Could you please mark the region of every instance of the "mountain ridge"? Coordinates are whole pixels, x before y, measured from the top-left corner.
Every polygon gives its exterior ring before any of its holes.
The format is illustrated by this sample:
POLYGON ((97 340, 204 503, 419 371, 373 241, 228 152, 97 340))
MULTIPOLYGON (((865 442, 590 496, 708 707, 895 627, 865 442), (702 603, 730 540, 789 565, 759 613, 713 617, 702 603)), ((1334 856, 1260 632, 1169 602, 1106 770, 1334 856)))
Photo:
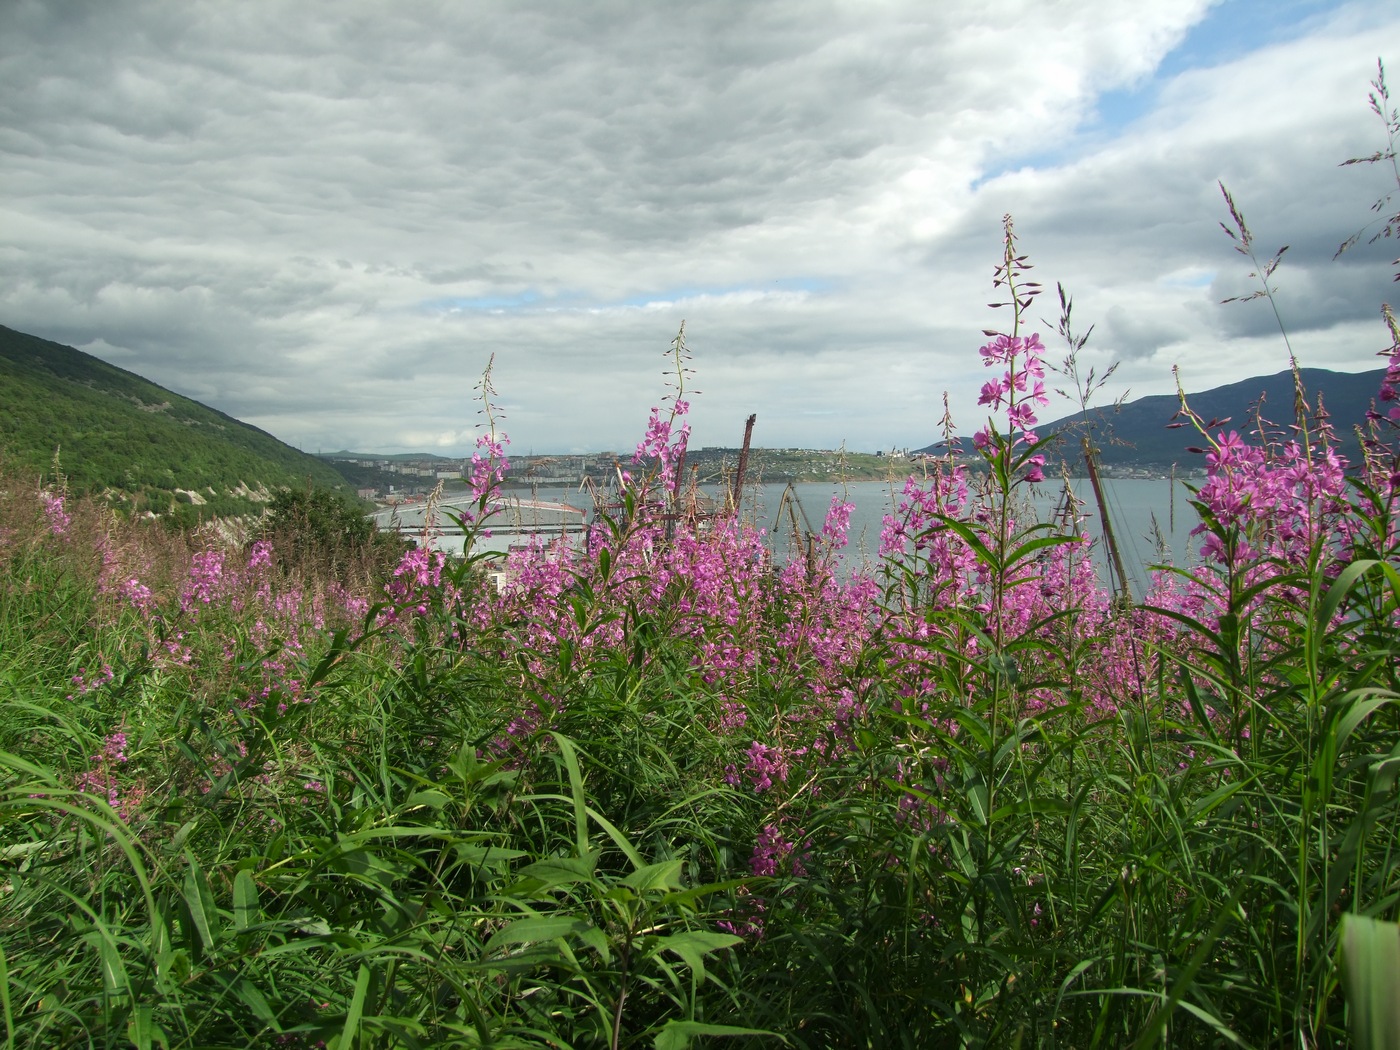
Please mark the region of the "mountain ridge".
MULTIPOLYGON (((1204 465, 1190 449, 1204 444, 1204 437, 1190 424, 1174 429, 1169 424, 1187 421, 1178 417, 1179 395, 1147 395, 1115 407, 1075 412, 1036 427, 1039 437, 1091 434, 1103 465, 1148 469, 1204 465)), ((1290 369, 1272 375, 1256 376, 1185 396, 1188 406, 1210 426, 1211 433, 1234 430, 1244 435, 1258 428, 1254 405, 1279 433, 1294 423, 1294 376, 1290 369)), ((1354 428, 1364 424, 1367 410, 1378 393, 1385 368, 1356 373, 1304 367, 1298 372, 1311 409, 1315 409, 1319 395, 1344 454, 1355 463, 1361 449, 1354 428)), ((1065 448, 1061 442, 1048 445, 1049 455, 1066 460, 1079 460, 1079 447, 1065 448)), ((918 451, 939 454, 945 449, 941 440, 918 451)))

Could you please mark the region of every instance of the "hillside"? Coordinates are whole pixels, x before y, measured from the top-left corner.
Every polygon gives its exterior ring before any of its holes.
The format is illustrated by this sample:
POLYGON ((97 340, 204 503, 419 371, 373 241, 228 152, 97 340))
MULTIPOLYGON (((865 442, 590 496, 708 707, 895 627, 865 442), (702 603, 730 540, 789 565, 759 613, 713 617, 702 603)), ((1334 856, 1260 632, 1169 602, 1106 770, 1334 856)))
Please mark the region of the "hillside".
POLYGON ((76 349, 0 326, 0 460, 9 471, 52 476, 56 453, 59 468, 74 493, 102 494, 124 510, 172 515, 179 522, 257 511, 267 492, 279 487, 305 485, 308 479, 317 486, 348 492, 344 479, 328 465, 281 442, 265 432, 76 349))
MULTIPOLYGON (((1037 428, 1041 436, 1063 435, 1057 454, 1076 462, 1080 459, 1079 436, 1091 425, 1103 464, 1112 467, 1154 469, 1203 466, 1200 456, 1186 449, 1204 445, 1201 435, 1191 426, 1169 429, 1180 403, 1175 394, 1147 396, 1125 403, 1116 411, 1111 407, 1067 416, 1037 428)), ((1189 404, 1205 421, 1222 420, 1221 429, 1246 433, 1256 427, 1254 407, 1262 401, 1262 417, 1282 428, 1294 421, 1294 383, 1291 371, 1283 371, 1271 376, 1255 377, 1187 396, 1189 404)), ((1312 405, 1320 394, 1346 456, 1355 462, 1360 451, 1354 433, 1379 390, 1384 368, 1358 374, 1305 367, 1300 374, 1312 405)), ((942 443, 935 443, 924 451, 939 452, 942 443)))

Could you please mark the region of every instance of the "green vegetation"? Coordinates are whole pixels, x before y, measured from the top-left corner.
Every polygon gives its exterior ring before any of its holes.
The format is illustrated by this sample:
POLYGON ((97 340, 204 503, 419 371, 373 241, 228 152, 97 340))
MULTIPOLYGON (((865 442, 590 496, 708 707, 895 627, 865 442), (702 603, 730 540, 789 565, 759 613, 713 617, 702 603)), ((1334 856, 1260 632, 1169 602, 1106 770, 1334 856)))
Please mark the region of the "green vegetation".
MULTIPOLYGON (((749 482, 897 481, 901 483, 910 470, 910 462, 903 457, 831 450, 752 448, 748 464, 749 482)), ((692 467, 697 468, 697 478, 701 483, 722 482, 731 484, 739 456, 738 449, 707 449, 687 453, 687 472, 692 467)))
POLYGON ((9 471, 34 478, 64 476, 73 494, 102 496, 127 513, 163 515, 177 524, 261 512, 262 504, 278 487, 304 487, 308 481, 333 490, 348 491, 344 479, 325 463, 292 448, 257 429, 72 348, 0 327, 0 450, 9 471))
POLYGON ((314 566, 318 574, 331 578, 342 576, 347 567, 358 566, 374 575, 383 575, 392 569, 406 549, 404 542, 391 532, 380 532, 357 504, 351 505, 325 489, 283 489, 272 498, 258 533, 270 544, 285 569, 314 566))
POLYGON ((889 456, 858 453, 779 449, 757 449, 751 454, 750 471, 759 480, 833 481, 902 480, 909 472, 909 464, 905 459, 889 456))
MULTIPOLYGON (((1009 517, 1039 452, 1010 433, 984 433, 986 482, 973 500, 957 463, 906 489, 878 580, 838 581, 829 566, 844 529, 834 506, 815 561, 774 570, 754 532, 733 521, 675 529, 657 498, 677 451, 654 420, 659 477, 640 478, 578 556, 518 557, 497 594, 477 569, 414 549, 397 561, 319 557, 318 543, 356 544, 356 518, 319 497, 283 498, 275 541, 221 550, 7 478, 0 495, 0 1028, 9 1046, 662 1047, 730 1044, 803 1047, 1342 1047, 1394 1024, 1386 987, 1400 907, 1400 583, 1394 454, 1348 485, 1319 445, 1265 454, 1232 438, 1197 501, 1216 560, 1125 610, 1097 590, 1079 541, 1009 517)), ((482 472, 481 514, 500 471, 482 472)), ((1400 385, 1400 344, 1386 385, 1400 385)))

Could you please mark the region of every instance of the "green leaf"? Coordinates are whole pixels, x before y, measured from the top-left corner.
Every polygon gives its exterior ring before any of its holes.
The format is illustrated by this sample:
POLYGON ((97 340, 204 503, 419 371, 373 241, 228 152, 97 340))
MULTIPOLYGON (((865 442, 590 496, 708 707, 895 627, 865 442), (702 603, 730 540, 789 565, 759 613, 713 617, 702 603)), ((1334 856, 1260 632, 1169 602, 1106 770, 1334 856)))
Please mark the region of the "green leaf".
POLYGON ((89 936, 96 940, 101 966, 104 990, 109 996, 130 995, 132 990, 130 980, 112 934, 105 926, 97 925, 89 936))
POLYGON ((1040 550, 1051 547, 1078 542, 1078 538, 1071 536, 1053 535, 1040 537, 1026 542, 1007 555, 1005 564, 1007 571, 1025 558, 1040 550))
POLYGON ((6 958, 2 945, 0 945, 0 1014, 3 1014, 6 1035, 5 1050, 13 1050, 15 1034, 10 996, 9 976, 6 958))
POLYGON ((1348 693, 1344 700, 1353 699, 1357 701, 1350 706, 1338 722, 1336 733, 1336 748, 1340 751, 1346 740, 1359 724, 1381 707, 1398 699, 1394 693, 1378 688, 1363 688, 1348 693))
POLYGON ((936 514, 935 518, 941 525, 957 533, 977 554, 979 563, 993 568, 998 564, 998 560, 979 535, 982 530, 977 529, 972 525, 945 514, 936 514))
POLYGON ((1354 914, 1347 914, 1342 917, 1341 948, 1344 981, 1354 1045, 1359 1050, 1393 1050, 1400 1047, 1400 925, 1354 914))
POLYGON ((1194 804, 1186 816, 1187 821, 1193 822, 1203 819, 1230 798, 1246 786, 1246 782, 1241 780, 1231 782, 1216 789, 1194 804))
POLYGON ((605 933, 596 927, 591 926, 577 933, 578 939, 581 944, 596 951, 605 965, 611 964, 612 956, 611 946, 605 933))
POLYGON ((502 870, 511 862, 529 855, 527 851, 505 848, 489 842, 477 841, 455 842, 453 847, 459 859, 465 863, 502 870))
POLYGON ((733 947, 742 942, 742 938, 732 935, 696 930, 690 930, 656 938, 655 946, 658 951, 670 951, 681 958, 695 973, 700 980, 704 980, 706 976, 704 956, 713 952, 733 947))
POLYGON ((1032 796, 1019 799, 997 809, 991 816, 992 823, 999 822, 1013 816, 1038 816, 1043 817, 1052 815, 1061 816, 1068 814, 1071 810, 1070 804, 1063 799, 1044 796, 1032 796))
POLYGON ((680 859, 675 859, 642 866, 622 880, 623 884, 633 889, 639 894, 644 894, 649 891, 658 890, 667 891, 682 888, 683 884, 680 874, 683 863, 680 859))
POLYGON ((586 813, 613 841, 624 854, 636 869, 643 866, 641 855, 622 832, 606 818, 590 807, 586 807, 586 813))
POLYGON ((545 858, 526 866, 518 872, 518 881, 513 889, 520 887, 528 880, 534 880, 539 884, 537 888, 543 890, 556 889, 592 880, 597 858, 596 854, 590 853, 581 857, 561 857, 545 858))
POLYGON ((411 811, 417 808, 424 807, 439 811, 452 802, 450 796, 436 789, 427 789, 416 792, 407 799, 404 805, 405 811, 411 811))
POLYGON ((153 1023, 153 1006, 148 1003, 141 1003, 134 1006, 127 1028, 127 1037, 138 1050, 149 1050, 157 1038, 162 1046, 168 1045, 165 1033, 153 1023))
POLYGON ((1380 563, 1374 560, 1361 559, 1350 563, 1341 571, 1324 596, 1317 613, 1315 630, 1324 635, 1329 628, 1345 595, 1351 590, 1360 576, 1380 563))
POLYGON ((551 731, 550 735, 558 745, 565 764, 569 780, 574 812, 577 850, 580 855, 585 854, 588 850, 586 794, 583 787, 581 771, 575 747, 571 741, 560 733, 551 731))
POLYGON ((788 1045, 786 1038, 774 1032, 767 1030, 671 1019, 667 1022, 657 1034, 653 1043, 655 1050, 686 1050, 695 1036, 729 1037, 760 1036, 777 1039, 784 1045, 788 1045))
POLYGON ((275 1013, 259 988, 246 978, 241 978, 233 986, 234 993, 253 1013, 259 1020, 272 1029, 277 1030, 277 1021, 275 1013))
POLYGON ((365 1003, 370 983, 371 973, 368 964, 360 963, 353 995, 340 1036, 331 1046, 329 1050, 350 1050, 358 1037, 365 1003))
POLYGON ((257 921, 259 914, 259 906, 258 893, 253 876, 248 870, 244 869, 239 871, 235 877, 233 887, 233 897, 234 901, 233 916, 235 928, 241 932, 245 931, 257 921))
POLYGON ((1198 1006, 1185 998, 1198 972, 1212 953, 1230 921, 1237 915, 1238 903, 1245 889, 1245 882, 1238 882, 1223 905, 1218 908, 1211 926, 1206 932, 1185 965, 1178 970, 1168 995, 1150 1014, 1145 1025, 1139 1031, 1134 1050, 1145 1050, 1157 1043, 1174 1010, 1179 1006, 1212 1026, 1218 1034, 1228 1038, 1240 1045, 1244 1045, 1241 1039, 1217 1017, 1204 1011, 1198 1006))
POLYGON ((961 789, 971 806, 973 817, 977 824, 985 826, 988 822, 989 789, 980 771, 968 764, 963 764, 964 778, 961 789))
POLYGON ((206 876, 192 855, 187 850, 186 855, 188 866, 183 885, 183 896, 191 918, 204 948, 212 949, 217 942, 217 917, 212 890, 206 876))
POLYGON ((594 928, 592 924, 583 919, 566 916, 530 916, 514 921, 491 937, 483 948, 483 954, 489 955, 503 946, 541 942, 574 935, 581 935, 594 928))

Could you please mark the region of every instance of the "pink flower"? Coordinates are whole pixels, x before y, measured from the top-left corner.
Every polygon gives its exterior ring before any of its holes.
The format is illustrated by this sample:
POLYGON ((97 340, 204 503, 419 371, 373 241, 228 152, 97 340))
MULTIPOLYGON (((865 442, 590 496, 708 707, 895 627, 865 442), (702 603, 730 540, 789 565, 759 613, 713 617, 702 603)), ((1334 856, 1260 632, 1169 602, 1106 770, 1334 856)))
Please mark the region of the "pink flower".
POLYGON ((147 611, 153 605, 153 594, 149 587, 145 586, 136 578, 130 578, 119 584, 117 588, 117 595, 124 600, 134 608, 140 611, 147 611))
POLYGON ((830 550, 840 550, 847 545, 851 517, 855 505, 834 495, 821 531, 822 536, 830 550))
POLYGON ((505 434, 485 433, 476 438, 476 451, 471 458, 472 467, 469 483, 474 497, 479 500, 490 496, 501 483, 509 469, 509 463, 505 450, 510 440, 505 434))
POLYGON ((996 335, 992 341, 979 349, 979 353, 987 366, 1004 363, 1011 359, 1019 348, 1021 340, 1005 335, 996 335))
POLYGON ((181 599, 181 608, 187 612, 198 604, 208 605, 223 595, 226 585, 224 574, 224 553, 214 550, 194 554, 190 571, 190 581, 181 599))
MULTIPOLYGON (((1004 364, 1008 367, 1002 376, 983 385, 978 403, 996 410, 1005 407, 1008 442, 1000 447, 995 439, 996 429, 993 421, 973 435, 974 447, 987 456, 996 455, 999 446, 1007 456, 1014 455, 1017 448, 1037 442, 1032 428, 1038 423, 1035 406, 1049 404, 1044 382, 1045 368, 1042 358, 1045 349, 1037 333, 1026 337, 999 335, 978 350, 986 365, 1004 364)), ((1034 483, 1043 480, 1043 457, 1036 455, 1027 460, 1025 480, 1034 483)))
POLYGON ((794 856, 795 844, 784 837, 778 825, 768 824, 761 830, 750 859, 750 868, 754 875, 771 877, 779 874, 783 867, 789 867, 794 876, 801 877, 807 875, 803 860, 805 855, 794 856))
POLYGON ((1000 407, 1008 392, 1005 379, 989 381, 983 385, 978 402, 979 404, 996 408, 1000 407))
POLYGON ((56 536, 64 535, 70 526, 71 520, 64 507, 64 497, 60 494, 41 492, 40 497, 49 528, 52 534, 56 536))

